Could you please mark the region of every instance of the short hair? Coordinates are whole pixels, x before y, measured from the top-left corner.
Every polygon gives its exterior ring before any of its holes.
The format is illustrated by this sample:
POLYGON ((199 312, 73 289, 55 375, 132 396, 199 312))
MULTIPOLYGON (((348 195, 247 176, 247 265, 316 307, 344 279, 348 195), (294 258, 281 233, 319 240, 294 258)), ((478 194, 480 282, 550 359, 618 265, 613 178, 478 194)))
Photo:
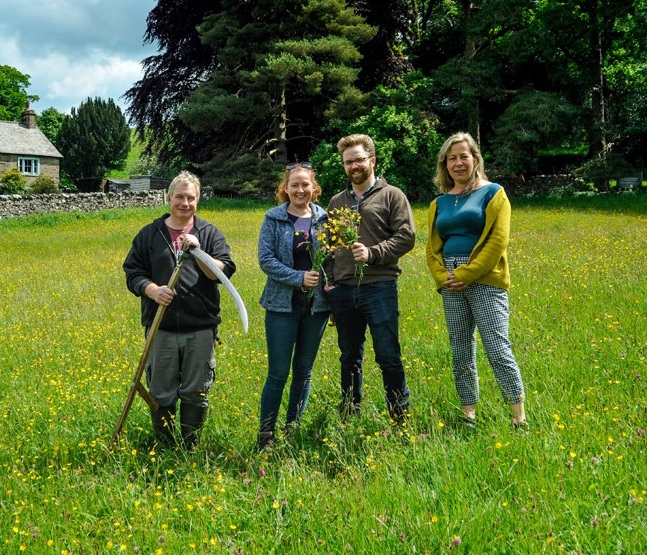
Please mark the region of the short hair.
POLYGON ((436 175, 434 181, 437 188, 440 193, 448 193, 454 186, 454 181, 448 172, 446 164, 447 154, 453 145, 462 142, 466 142, 470 149, 475 162, 474 167, 474 172, 471 181, 465 188, 465 192, 470 192, 481 179, 488 179, 485 173, 483 157, 476 142, 470 134, 465 132, 457 132, 449 137, 442 146, 438 154, 436 175))
POLYGON ((169 200, 172 196, 177 185, 183 184, 184 185, 192 185, 195 187, 198 199, 200 198, 200 181, 198 177, 192 173, 188 171, 184 170, 179 173, 171 182, 168 188, 167 197, 169 200))
POLYGON ((371 137, 364 134, 351 134, 339 140, 337 146, 339 153, 342 154, 347 149, 360 144, 371 157, 375 156, 375 146, 371 137))
POLYGON ((322 191, 320 186, 316 178, 316 171, 312 168, 299 165, 285 170, 283 177, 276 190, 276 196, 280 204, 282 204, 289 201, 289 196, 285 190, 288 180, 290 174, 295 171, 300 170, 308 172, 314 186, 310 201, 314 203, 317 202, 322 191))

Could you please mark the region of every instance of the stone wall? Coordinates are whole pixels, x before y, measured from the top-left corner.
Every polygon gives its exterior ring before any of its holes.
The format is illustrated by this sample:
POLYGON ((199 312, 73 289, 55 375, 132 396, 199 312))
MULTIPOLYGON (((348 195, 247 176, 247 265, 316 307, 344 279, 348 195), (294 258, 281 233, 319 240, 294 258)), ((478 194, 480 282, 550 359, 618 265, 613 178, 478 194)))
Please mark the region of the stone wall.
POLYGON ((58 212, 93 212, 101 210, 140 207, 153 207, 165 205, 165 192, 161 190, 114 193, 74 193, 26 195, 0 195, 0 219, 41 213, 58 212))

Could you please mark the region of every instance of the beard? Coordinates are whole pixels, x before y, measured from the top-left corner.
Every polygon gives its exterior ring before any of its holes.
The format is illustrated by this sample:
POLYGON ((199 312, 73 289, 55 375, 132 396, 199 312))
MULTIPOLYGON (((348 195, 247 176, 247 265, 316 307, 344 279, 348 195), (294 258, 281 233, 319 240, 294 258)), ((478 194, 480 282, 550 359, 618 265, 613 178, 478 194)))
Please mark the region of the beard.
POLYGON ((363 183, 368 180, 371 174, 371 170, 370 166, 365 168, 361 168, 359 171, 355 170, 349 177, 350 180, 353 184, 358 185, 363 183))

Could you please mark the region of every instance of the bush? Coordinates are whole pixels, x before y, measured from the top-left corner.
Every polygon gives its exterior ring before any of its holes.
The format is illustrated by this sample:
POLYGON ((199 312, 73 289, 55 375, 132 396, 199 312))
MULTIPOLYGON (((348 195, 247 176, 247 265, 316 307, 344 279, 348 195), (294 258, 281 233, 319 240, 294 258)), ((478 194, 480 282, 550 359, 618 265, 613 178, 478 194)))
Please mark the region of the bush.
MULTIPOLYGON (((436 116, 428 111, 428 99, 430 95, 431 81, 417 72, 404 76, 395 88, 379 87, 372 94, 372 103, 367 114, 361 116, 352 121, 330 123, 328 130, 330 136, 337 138, 353 133, 364 133, 370 135, 375 142, 377 162, 375 175, 385 177, 388 182, 404 191, 411 201, 426 201, 433 197, 435 190, 433 183, 436 167, 436 156, 443 142, 437 130, 438 121, 436 116)), ((323 191, 323 198, 328 198, 343 187, 345 175, 335 142, 321 142, 310 159, 320 173, 318 179, 323 191)))
POLYGON ((71 179, 68 173, 61 169, 60 173, 59 184, 59 188, 62 192, 71 193, 77 193, 78 189, 75 183, 71 179))
POLYGON ((58 185, 52 177, 44 175, 41 175, 32 182, 31 187, 31 192, 35 194, 46 194, 61 193, 58 185))
POLYGON ((27 180, 20 172, 17 168, 13 168, 3 173, 0 177, 0 194, 10 195, 11 194, 24 194, 27 180))

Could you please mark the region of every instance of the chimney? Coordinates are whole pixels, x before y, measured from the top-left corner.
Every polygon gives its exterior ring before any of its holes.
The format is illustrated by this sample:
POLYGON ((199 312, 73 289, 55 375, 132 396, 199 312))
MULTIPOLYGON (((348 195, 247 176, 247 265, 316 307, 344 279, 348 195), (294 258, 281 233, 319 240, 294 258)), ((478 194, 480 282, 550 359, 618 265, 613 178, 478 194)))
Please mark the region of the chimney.
POLYGON ((29 101, 27 101, 25 109, 22 113, 22 119, 21 124, 25 127, 29 129, 36 129, 36 114, 34 110, 30 109, 29 101))

